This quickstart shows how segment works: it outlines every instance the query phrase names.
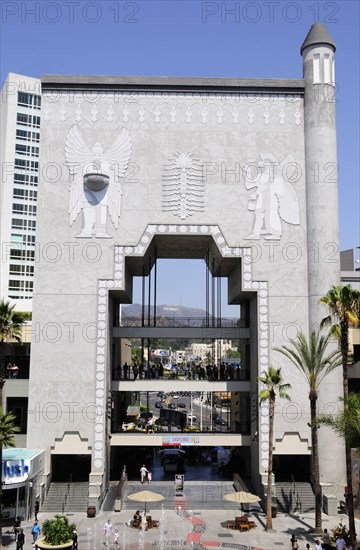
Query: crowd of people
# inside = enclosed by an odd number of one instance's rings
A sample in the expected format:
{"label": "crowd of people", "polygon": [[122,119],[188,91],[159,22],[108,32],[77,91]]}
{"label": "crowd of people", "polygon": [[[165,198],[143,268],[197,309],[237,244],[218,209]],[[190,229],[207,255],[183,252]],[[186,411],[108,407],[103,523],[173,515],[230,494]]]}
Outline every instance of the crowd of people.
{"label": "crowd of people", "polygon": [[305,543],[305,548],[301,546],[295,534],[292,535],[290,541],[290,550],[302,550],[302,548],[305,550],[332,550],[336,548],[336,550],[354,550],[350,543],[346,542],[342,535],[337,536],[335,543],[335,547],[331,543],[331,538],[329,533],[326,527],[323,532],[322,537],[316,540],[314,546],[309,543]]}
{"label": "crowd of people", "polygon": [[[173,379],[179,378],[180,373],[184,375],[187,380],[208,380],[212,381],[225,380],[247,380],[247,371],[242,368],[240,364],[232,363],[221,363],[219,367],[215,364],[204,365],[200,363],[196,364],[195,362],[186,364],[180,369],[178,365],[173,365],[167,376]],[[135,362],[129,366],[126,361],[123,366],[118,365],[116,369],[116,379],[121,380],[154,379],[163,379],[167,370],[163,364],[151,364]]]}

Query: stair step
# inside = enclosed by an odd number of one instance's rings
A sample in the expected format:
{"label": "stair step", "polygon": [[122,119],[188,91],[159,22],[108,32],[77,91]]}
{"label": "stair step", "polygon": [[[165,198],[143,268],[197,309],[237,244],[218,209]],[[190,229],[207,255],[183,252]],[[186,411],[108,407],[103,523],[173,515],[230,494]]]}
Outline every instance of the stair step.
{"label": "stair step", "polygon": [[277,506],[280,511],[288,513],[299,512],[307,512],[315,510],[315,497],[310,484],[305,482],[296,482],[295,486],[294,488],[294,483],[276,482],[275,486],[276,492],[276,498]]}
{"label": "stair step", "polygon": [[[88,496],[88,483],[84,482],[75,482],[70,484],[59,482],[51,482],[47,495],[42,507],[42,511],[49,512],[86,511]],[[66,494],[67,496],[66,502],[64,506],[64,510],[62,510]]]}

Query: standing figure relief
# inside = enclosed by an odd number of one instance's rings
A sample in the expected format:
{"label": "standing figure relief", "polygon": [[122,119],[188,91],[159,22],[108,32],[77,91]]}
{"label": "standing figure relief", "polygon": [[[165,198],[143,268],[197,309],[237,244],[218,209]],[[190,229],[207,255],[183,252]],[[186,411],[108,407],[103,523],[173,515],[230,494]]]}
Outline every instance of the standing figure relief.
{"label": "standing figure relief", "polygon": [[292,186],[284,177],[284,174],[287,178],[294,173],[296,165],[292,155],[288,155],[281,164],[275,157],[268,153],[260,154],[261,162],[257,163],[257,173],[255,178],[251,173],[254,164],[244,165],[243,169],[245,173],[245,186],[247,190],[256,188],[248,198],[248,210],[254,211],[254,220],[252,232],[245,238],[251,240],[259,240],[262,234],[266,240],[279,240],[282,235],[282,221],[294,225],[300,225],[299,201],[296,193]]}

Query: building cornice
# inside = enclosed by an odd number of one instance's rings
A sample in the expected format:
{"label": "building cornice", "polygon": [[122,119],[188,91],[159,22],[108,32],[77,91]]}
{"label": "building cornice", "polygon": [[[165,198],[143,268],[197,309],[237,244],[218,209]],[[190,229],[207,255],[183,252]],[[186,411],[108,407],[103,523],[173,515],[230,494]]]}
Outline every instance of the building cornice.
{"label": "building cornice", "polygon": [[294,94],[303,93],[305,86],[304,79],[252,79],[220,78],[192,77],[148,77],[126,76],[97,76],[75,75],[43,75],[41,80],[43,92],[55,90],[72,90],[77,91],[93,89],[99,91],[111,91],[164,92],[195,92],[204,93],[208,92],[217,93],[237,93],[241,92],[250,93],[279,93]]}

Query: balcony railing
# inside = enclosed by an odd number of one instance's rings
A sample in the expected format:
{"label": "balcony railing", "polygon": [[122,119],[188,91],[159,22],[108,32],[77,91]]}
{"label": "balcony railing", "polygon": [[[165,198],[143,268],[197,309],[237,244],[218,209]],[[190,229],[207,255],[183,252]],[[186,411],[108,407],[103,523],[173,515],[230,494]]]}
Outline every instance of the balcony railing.
{"label": "balcony railing", "polygon": [[176,373],[166,369],[166,367],[161,370],[158,366],[157,369],[135,374],[131,368],[125,378],[123,370],[115,372],[113,372],[112,381],[131,382],[138,380],[174,380],[185,381],[206,380],[215,382],[220,381],[250,381],[250,370],[243,368],[235,368],[230,371],[225,370],[224,372],[218,370],[217,374],[212,373],[209,375],[205,369],[205,373],[191,372],[186,373],[183,371]]}
{"label": "balcony railing", "polygon": [[245,320],[239,318],[217,317],[183,317],[147,316],[143,319],[138,316],[123,316],[121,322],[121,326],[128,327],[137,327],[186,328],[246,328]]}

